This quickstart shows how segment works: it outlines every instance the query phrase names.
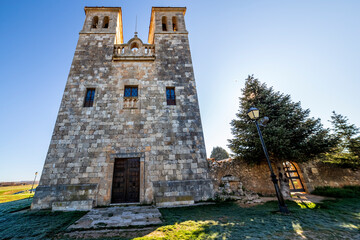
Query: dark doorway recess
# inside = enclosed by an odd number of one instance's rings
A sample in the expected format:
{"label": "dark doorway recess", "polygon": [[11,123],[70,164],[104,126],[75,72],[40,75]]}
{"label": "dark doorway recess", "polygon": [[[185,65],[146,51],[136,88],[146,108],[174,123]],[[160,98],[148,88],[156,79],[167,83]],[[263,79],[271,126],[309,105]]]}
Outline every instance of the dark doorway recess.
{"label": "dark doorway recess", "polygon": [[116,158],[114,164],[114,169],[112,191],[112,196],[111,203],[126,203],[139,202],[140,182],[140,158]]}
{"label": "dark doorway recess", "polygon": [[303,184],[301,180],[299,172],[296,166],[292,163],[288,161],[283,163],[285,172],[287,176],[289,179],[290,191],[293,192],[305,192],[305,189]]}

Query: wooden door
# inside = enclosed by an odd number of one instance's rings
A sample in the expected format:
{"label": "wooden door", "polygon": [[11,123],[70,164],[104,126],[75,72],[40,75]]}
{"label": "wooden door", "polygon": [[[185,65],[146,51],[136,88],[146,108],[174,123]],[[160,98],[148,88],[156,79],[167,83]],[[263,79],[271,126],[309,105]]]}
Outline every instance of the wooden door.
{"label": "wooden door", "polygon": [[140,180],[140,158],[125,158],[123,159],[115,159],[114,168],[113,180],[112,193],[112,203],[120,203],[139,202]]}

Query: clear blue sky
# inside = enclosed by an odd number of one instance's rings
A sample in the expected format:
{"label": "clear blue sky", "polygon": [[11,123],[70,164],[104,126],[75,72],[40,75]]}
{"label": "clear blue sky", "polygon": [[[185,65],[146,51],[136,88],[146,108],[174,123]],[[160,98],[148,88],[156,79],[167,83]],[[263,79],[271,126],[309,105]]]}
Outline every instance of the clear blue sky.
{"label": "clear blue sky", "polygon": [[301,101],[303,108],[310,108],[312,116],[321,118],[324,125],[329,126],[328,121],[333,110],[349,117],[350,121],[360,127],[360,114],[358,105],[360,101],[360,1],[342,0],[274,0],[180,1],[176,0],[166,1],[133,0],[129,1],[86,0],[36,1],[2,1],[0,12],[0,81],[1,85],[0,106],[0,181],[29,180],[33,178],[35,170],[41,173],[75,49],[79,32],[82,28],[84,19],[84,6],[122,6],[125,42],[133,36],[136,15],[138,18],[138,32],[141,39],[147,42],[151,6],[187,6],[186,20],[197,86],[207,151],[208,156],[214,146],[226,147],[227,141],[231,136],[229,123],[238,111],[238,97],[248,74],[252,74],[277,90],[292,96],[293,101]]}

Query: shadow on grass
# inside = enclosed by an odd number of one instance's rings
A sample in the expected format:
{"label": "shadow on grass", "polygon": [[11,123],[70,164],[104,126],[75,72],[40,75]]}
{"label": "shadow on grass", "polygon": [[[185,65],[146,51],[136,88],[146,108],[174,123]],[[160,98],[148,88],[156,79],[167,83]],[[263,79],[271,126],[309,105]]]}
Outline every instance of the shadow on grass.
{"label": "shadow on grass", "polygon": [[159,228],[148,235],[137,239],[243,239],[247,238],[256,239],[345,239],[353,239],[360,238],[359,228],[360,208],[360,203],[359,199],[343,199],[335,201],[328,201],[309,208],[303,208],[299,205],[293,202],[288,201],[287,204],[291,212],[289,216],[274,213],[278,207],[277,202],[270,202],[251,208],[242,208],[235,202],[230,202],[213,205],[183,208],[161,209],[165,226]]}
{"label": "shadow on grass", "polygon": [[29,208],[32,200],[25,199],[16,201],[0,204],[0,239],[52,239],[57,233],[66,229],[71,224],[83,216],[87,212],[62,212],[40,211],[24,211],[16,212],[19,210]]}
{"label": "shadow on grass", "polygon": [[[164,225],[158,228],[151,233],[138,239],[238,239],[248,238],[253,239],[360,239],[360,198],[349,198],[332,201],[326,201],[311,208],[302,206],[293,202],[287,202],[291,215],[283,215],[274,213],[278,208],[277,202],[270,202],[252,208],[242,208],[235,202],[227,202],[214,205],[166,209],[160,209],[163,216]],[[8,203],[0,204],[0,239],[53,239],[58,233],[63,231],[71,224],[85,214],[85,212],[62,212],[40,211],[30,211],[10,212],[29,206],[31,201],[25,199]]]}

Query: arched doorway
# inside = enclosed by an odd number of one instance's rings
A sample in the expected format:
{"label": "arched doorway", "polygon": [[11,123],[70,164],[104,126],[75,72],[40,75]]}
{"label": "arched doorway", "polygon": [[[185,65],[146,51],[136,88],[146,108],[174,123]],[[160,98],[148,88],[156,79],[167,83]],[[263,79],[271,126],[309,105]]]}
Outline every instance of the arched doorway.
{"label": "arched doorway", "polygon": [[285,173],[289,180],[290,192],[306,192],[305,189],[304,185],[301,179],[298,168],[295,163],[289,162],[291,161],[287,161],[283,163],[284,167]]}

